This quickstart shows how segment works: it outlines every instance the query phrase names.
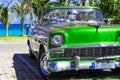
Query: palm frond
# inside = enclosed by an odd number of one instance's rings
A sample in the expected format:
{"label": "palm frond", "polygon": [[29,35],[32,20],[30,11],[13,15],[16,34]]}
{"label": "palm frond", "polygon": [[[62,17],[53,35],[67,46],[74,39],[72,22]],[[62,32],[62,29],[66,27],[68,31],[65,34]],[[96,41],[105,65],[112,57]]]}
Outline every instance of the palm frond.
{"label": "palm frond", "polygon": [[20,21],[22,26],[22,35],[24,35],[24,21],[29,12],[29,9],[27,3],[26,4],[25,0],[21,0],[20,3],[16,3],[18,2],[14,3],[13,9],[16,14],[20,17]]}
{"label": "palm frond", "polygon": [[42,12],[44,10],[50,7],[49,3],[47,1],[41,0],[34,0],[32,3],[32,7],[34,15],[36,16],[38,20],[37,20],[39,24],[41,22]]}
{"label": "palm frond", "polygon": [[11,9],[9,9],[9,5],[10,5],[12,1],[10,1],[7,5],[7,6],[2,5],[4,4],[0,5],[0,22],[5,26],[6,30],[6,36],[8,36],[8,26],[10,22],[10,17],[9,16]]}

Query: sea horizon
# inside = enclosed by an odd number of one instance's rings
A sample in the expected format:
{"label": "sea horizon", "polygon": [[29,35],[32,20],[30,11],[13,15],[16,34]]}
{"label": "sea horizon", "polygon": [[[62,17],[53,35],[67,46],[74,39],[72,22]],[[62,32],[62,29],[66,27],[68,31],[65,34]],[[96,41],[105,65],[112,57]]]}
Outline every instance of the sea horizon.
{"label": "sea horizon", "polygon": [[[13,24],[9,24],[8,31],[8,36],[21,36],[22,34],[22,29],[21,24],[15,23],[11,23]],[[2,37],[6,36],[6,33],[4,25],[0,23],[0,37]],[[24,24],[24,33],[26,36],[27,25],[30,25],[28,24]]]}

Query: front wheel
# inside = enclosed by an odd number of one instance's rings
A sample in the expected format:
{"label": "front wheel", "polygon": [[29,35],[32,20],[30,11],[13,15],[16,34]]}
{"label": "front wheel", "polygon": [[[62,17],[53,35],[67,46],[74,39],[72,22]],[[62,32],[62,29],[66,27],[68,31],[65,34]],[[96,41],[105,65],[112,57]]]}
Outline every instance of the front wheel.
{"label": "front wheel", "polygon": [[48,61],[47,63],[47,57],[45,53],[45,50],[41,49],[40,52],[38,60],[38,63],[40,75],[44,80],[49,80],[50,72],[49,73],[47,65]]}

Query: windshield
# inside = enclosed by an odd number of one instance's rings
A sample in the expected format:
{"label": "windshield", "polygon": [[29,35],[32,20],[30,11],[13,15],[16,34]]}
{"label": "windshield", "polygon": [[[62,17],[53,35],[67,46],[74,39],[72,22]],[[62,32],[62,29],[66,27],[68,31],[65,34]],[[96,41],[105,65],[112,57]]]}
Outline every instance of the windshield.
{"label": "windshield", "polygon": [[44,15],[43,16],[43,23],[46,24],[59,24],[64,23],[73,22],[76,23],[74,22],[81,23],[94,23],[92,22],[96,23],[103,24],[104,22],[102,14],[100,10],[98,9],[85,8],[82,8],[78,9],[52,9],[45,11]]}

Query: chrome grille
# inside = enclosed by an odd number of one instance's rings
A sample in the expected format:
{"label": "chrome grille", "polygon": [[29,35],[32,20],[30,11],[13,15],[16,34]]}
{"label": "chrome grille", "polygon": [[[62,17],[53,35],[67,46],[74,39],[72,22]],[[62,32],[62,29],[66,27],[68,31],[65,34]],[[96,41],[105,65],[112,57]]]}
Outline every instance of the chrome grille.
{"label": "chrome grille", "polygon": [[90,48],[92,47],[88,48],[65,48],[65,52],[64,56],[67,57],[72,57],[78,55],[76,56],[85,57],[98,57],[109,56],[116,55],[120,55],[120,47],[116,46],[112,46],[110,47],[94,47]]}

